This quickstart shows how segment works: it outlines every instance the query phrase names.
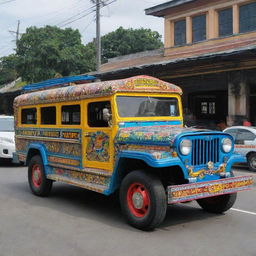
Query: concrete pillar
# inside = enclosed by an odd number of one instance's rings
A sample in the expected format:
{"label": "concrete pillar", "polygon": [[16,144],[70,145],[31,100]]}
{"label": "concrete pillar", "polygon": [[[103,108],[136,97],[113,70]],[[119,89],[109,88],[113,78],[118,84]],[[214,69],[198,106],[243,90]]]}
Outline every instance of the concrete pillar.
{"label": "concrete pillar", "polygon": [[244,78],[242,72],[238,72],[230,74],[229,78],[228,91],[228,125],[237,125],[242,124],[243,117],[244,118],[248,118],[249,116],[249,93],[248,86],[245,79]]}

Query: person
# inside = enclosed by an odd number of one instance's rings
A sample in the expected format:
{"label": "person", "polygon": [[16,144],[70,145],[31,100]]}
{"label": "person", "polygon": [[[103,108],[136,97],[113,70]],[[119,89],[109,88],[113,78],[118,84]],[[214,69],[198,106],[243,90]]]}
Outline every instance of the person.
{"label": "person", "polygon": [[249,122],[247,118],[246,117],[243,121],[243,126],[251,126],[252,125],[250,121]]}

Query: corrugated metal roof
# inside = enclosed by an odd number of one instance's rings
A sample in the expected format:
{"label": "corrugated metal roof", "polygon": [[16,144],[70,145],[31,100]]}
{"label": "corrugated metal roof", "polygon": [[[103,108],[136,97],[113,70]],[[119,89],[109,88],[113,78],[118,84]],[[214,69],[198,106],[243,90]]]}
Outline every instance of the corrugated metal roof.
{"label": "corrugated metal roof", "polygon": [[48,80],[37,83],[30,84],[26,85],[23,87],[23,91],[31,91],[38,90],[51,87],[62,85],[67,85],[70,83],[86,81],[91,81],[96,79],[96,77],[88,75],[80,75],[78,76],[71,76],[67,77],[50,79]]}
{"label": "corrugated metal roof", "polygon": [[160,17],[164,16],[163,13],[164,10],[179,6],[185,4],[195,1],[197,0],[173,0],[171,1],[154,6],[150,8],[145,9],[145,14],[148,15],[158,16]]}
{"label": "corrugated metal roof", "polygon": [[103,75],[109,74],[113,74],[121,72],[130,70],[137,69],[143,70],[150,67],[156,67],[165,66],[171,64],[183,63],[188,62],[202,60],[211,59],[217,57],[221,57],[232,56],[237,55],[244,52],[252,52],[254,55],[256,51],[256,45],[249,45],[251,46],[247,46],[234,49],[231,49],[223,51],[211,53],[206,53],[204,54],[187,57],[161,61],[145,64],[126,67],[120,68],[98,73],[91,73],[100,77]]}

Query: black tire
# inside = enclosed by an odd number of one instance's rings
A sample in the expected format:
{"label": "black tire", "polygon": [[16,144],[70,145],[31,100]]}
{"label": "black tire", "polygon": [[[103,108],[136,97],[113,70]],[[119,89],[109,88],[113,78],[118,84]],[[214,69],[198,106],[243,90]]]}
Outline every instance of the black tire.
{"label": "black tire", "polygon": [[40,156],[36,155],[30,160],[28,168],[28,180],[30,188],[33,193],[34,194],[42,197],[47,196],[50,194],[52,186],[52,180],[47,179],[45,173],[43,162]]}
{"label": "black tire", "polygon": [[252,171],[256,172],[256,153],[252,153],[247,157],[247,161],[248,165],[250,171]]}
{"label": "black tire", "polygon": [[237,194],[238,193],[234,193],[232,194],[228,194],[217,196],[207,198],[199,199],[198,198],[197,202],[204,210],[211,213],[215,213],[219,214],[224,212],[230,209],[234,204],[236,200]]}
{"label": "black tire", "polygon": [[164,219],[166,214],[167,204],[166,194],[163,186],[160,180],[156,177],[141,170],[137,170],[130,173],[124,178],[121,185],[119,194],[121,207],[122,211],[126,218],[129,224],[139,229],[144,230],[151,230],[160,225],[160,224]]}

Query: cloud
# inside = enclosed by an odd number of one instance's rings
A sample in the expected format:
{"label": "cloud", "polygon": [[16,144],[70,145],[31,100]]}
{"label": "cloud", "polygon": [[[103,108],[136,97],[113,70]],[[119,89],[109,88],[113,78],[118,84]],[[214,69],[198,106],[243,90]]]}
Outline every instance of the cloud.
{"label": "cloud", "polygon": [[[39,26],[63,24],[64,21],[73,16],[81,17],[77,14],[83,15],[88,14],[87,16],[73,23],[67,25],[67,27],[71,27],[79,30],[82,35],[83,43],[87,43],[93,40],[95,36],[95,13],[91,13],[93,4],[88,0],[17,0],[0,6],[0,57],[8,54],[12,52],[15,45],[14,42],[10,42],[16,38],[7,31],[9,30],[17,30],[17,21],[21,20],[20,31],[25,32],[26,28],[30,26]],[[102,35],[115,30],[121,26],[125,28],[149,28],[158,32],[163,35],[163,31],[164,27],[163,23],[163,19],[145,15],[144,9],[165,2],[164,0],[118,0],[107,6],[101,10],[101,31]]]}

